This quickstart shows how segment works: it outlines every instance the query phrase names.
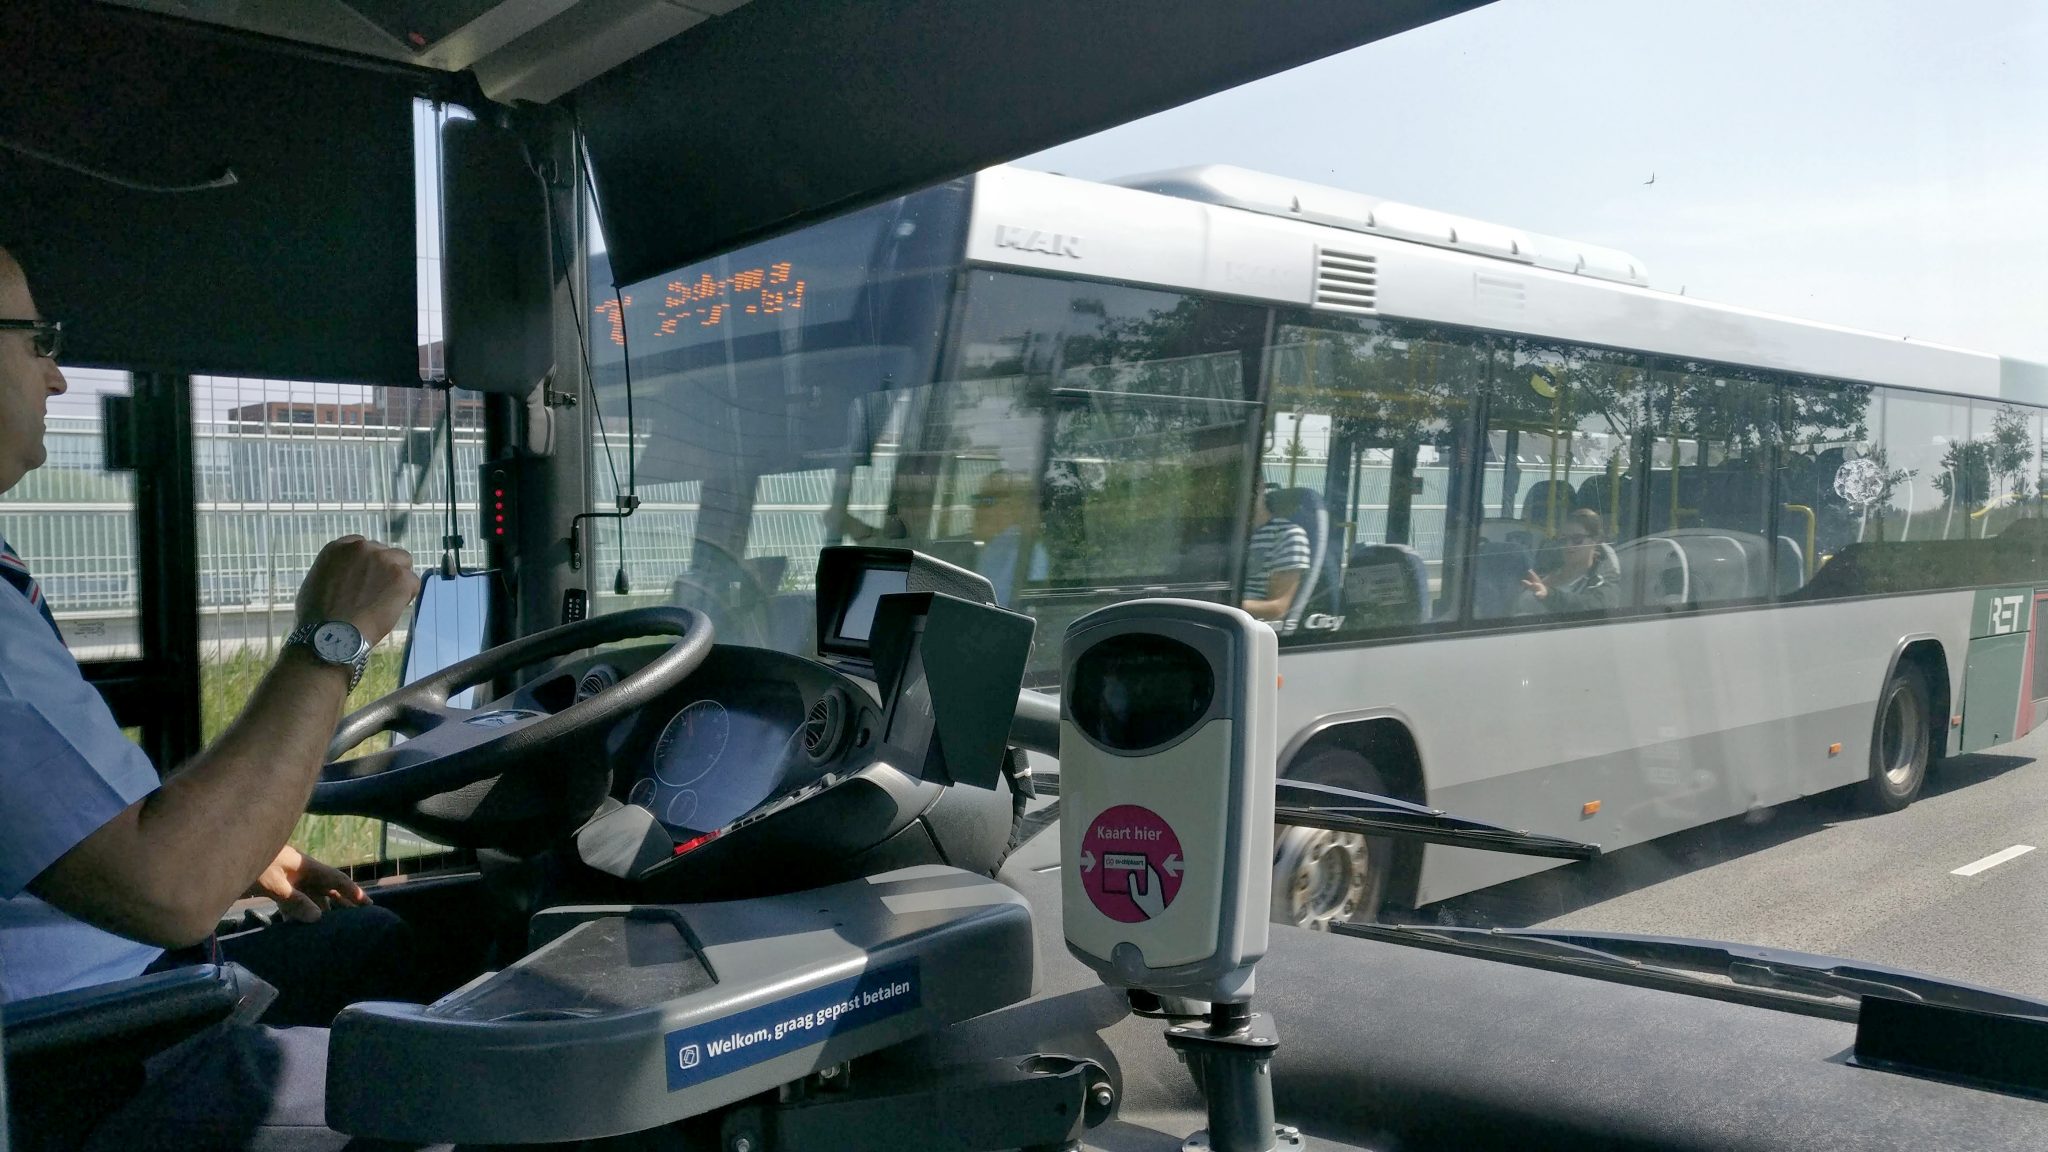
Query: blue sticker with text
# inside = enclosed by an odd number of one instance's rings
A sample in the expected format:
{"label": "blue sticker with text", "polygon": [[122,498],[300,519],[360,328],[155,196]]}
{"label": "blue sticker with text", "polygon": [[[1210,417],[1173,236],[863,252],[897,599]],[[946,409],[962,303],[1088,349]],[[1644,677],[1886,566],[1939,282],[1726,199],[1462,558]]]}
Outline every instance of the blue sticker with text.
{"label": "blue sticker with text", "polygon": [[836,1034],[857,1029],[920,1008],[921,992],[917,962],[906,961],[795,995],[708,1023],[670,1032],[666,1036],[668,1090],[680,1090],[822,1042]]}

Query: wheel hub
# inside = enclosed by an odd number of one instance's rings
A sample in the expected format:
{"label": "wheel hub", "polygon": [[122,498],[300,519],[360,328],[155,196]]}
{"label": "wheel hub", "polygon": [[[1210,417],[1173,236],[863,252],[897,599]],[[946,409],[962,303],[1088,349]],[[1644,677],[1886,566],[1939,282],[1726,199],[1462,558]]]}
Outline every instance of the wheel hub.
{"label": "wheel hub", "polygon": [[1349,919],[1358,909],[1368,891],[1368,856],[1365,838],[1359,835],[1293,827],[1277,829],[1274,866],[1273,919],[1317,930],[1327,930],[1331,924]]}
{"label": "wheel hub", "polygon": [[1879,739],[1880,754],[1886,780],[1895,787],[1905,787],[1914,771],[1918,751],[1915,736],[1920,724],[1914,700],[1908,691],[1895,691],[1886,701]]}

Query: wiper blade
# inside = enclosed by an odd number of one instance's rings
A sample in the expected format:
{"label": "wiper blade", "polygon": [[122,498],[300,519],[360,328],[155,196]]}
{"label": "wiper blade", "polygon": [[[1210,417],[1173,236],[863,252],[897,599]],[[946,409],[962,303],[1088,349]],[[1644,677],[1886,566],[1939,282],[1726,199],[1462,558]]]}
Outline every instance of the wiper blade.
{"label": "wiper blade", "polygon": [[1277,782],[1275,817],[1277,823],[1340,832],[1404,837],[1432,843],[1511,854],[1578,860],[1596,858],[1601,852],[1599,845],[1503,827],[1388,797],[1364,793],[1327,785],[1284,779]]}
{"label": "wiper blade", "polygon": [[2048,1018],[2048,1001],[1910,970],[1782,949],[1684,937],[1561,930],[1449,927],[1429,925],[1372,925],[1364,934],[1389,939],[1420,936],[1531,955],[1587,957],[1634,966],[1718,976],[1738,985],[1815,996],[1854,1000],[1873,995],[2010,1015]]}

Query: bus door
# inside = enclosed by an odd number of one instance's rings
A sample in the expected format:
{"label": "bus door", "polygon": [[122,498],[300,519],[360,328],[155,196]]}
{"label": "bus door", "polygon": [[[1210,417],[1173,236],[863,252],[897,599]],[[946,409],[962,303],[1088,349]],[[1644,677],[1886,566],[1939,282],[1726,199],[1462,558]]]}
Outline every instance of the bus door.
{"label": "bus door", "polygon": [[1136,597],[1166,595],[1229,602],[1244,548],[1258,405],[1252,394],[1267,325],[1265,309],[1169,292],[976,269],[971,273],[947,379],[938,384],[920,442],[918,472],[932,484],[929,507],[911,534],[940,555],[990,576],[1000,602],[1038,618],[1037,638],[1027,677],[1037,686],[1056,682],[1059,641],[1068,622],[1100,606]]}
{"label": "bus door", "polygon": [[1277,326],[1269,362],[1269,417],[1261,470],[1275,514],[1312,524],[1296,510],[1312,500],[1329,518],[1328,541],[1309,605],[1282,637],[1303,643],[1349,633],[1408,629],[1458,617],[1459,589],[1466,572],[1464,499],[1471,485],[1460,473],[1473,460],[1473,431],[1487,370],[1485,347],[1477,337],[1446,338],[1415,326],[1310,313],[1285,315]]}

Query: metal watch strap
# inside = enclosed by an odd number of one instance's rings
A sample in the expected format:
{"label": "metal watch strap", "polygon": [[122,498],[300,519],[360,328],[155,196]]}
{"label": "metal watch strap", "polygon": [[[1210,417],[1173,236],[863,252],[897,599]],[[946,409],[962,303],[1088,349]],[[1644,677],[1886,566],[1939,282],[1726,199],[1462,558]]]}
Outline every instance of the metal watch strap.
{"label": "metal watch strap", "polygon": [[[298,625],[286,638],[283,645],[287,648],[303,644],[323,663],[333,663],[326,660],[311,643],[311,637],[318,627],[318,622]],[[364,676],[367,664],[368,650],[366,645],[356,659],[347,665],[350,671],[350,679],[347,690],[352,693]],[[338,668],[344,665],[334,664]]]}

